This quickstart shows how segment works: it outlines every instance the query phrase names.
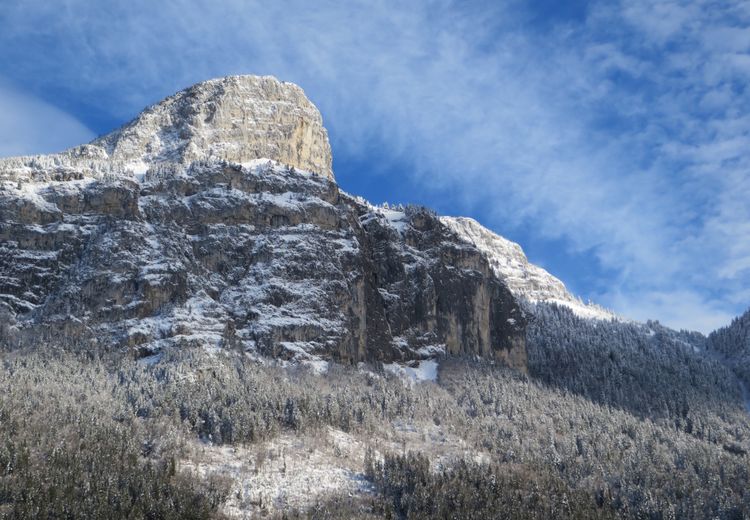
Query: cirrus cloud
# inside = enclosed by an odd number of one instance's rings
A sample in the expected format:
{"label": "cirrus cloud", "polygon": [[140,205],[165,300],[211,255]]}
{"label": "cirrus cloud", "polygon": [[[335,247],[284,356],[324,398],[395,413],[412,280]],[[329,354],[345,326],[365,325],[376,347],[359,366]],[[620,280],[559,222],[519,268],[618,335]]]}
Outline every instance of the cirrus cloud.
{"label": "cirrus cloud", "polygon": [[50,104],[5,85],[0,82],[0,138],[0,156],[55,152],[90,140],[95,136],[88,128],[75,118]]}

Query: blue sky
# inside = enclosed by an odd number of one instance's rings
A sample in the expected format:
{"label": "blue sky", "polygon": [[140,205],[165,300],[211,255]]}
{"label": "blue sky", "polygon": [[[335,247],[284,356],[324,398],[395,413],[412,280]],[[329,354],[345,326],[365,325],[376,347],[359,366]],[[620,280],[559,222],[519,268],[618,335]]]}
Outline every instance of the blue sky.
{"label": "blue sky", "polygon": [[260,2],[232,0],[132,0],[128,2],[4,0],[0,14],[0,155],[56,151],[122,125],[145,106],[197,81],[232,73],[270,74],[301,85],[321,110],[332,140],[335,173],[342,188],[377,202],[415,202],[432,206],[442,214],[468,215],[523,246],[530,258],[562,279],[576,293],[635,319],[655,318],[671,326],[710,331],[750,305],[750,1],[691,0],[449,2],[339,1]]}

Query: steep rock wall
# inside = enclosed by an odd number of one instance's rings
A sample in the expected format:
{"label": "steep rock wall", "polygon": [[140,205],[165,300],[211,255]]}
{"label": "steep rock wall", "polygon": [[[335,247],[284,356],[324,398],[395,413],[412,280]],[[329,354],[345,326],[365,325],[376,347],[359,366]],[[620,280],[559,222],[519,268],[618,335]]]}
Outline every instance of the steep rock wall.
{"label": "steep rock wall", "polygon": [[247,166],[206,160],[181,171],[151,171],[140,183],[129,179],[65,181],[2,187],[0,201],[4,219],[0,225],[0,297],[8,323],[2,341],[19,343],[35,341],[47,334],[48,340],[100,345],[106,348],[127,346],[151,353],[167,346],[188,345],[243,349],[281,358],[332,358],[343,362],[408,360],[427,357],[442,349],[451,354],[474,354],[511,359],[514,365],[523,365],[523,313],[504,284],[495,277],[485,257],[478,250],[458,240],[433,214],[423,208],[400,212],[376,208],[343,193],[329,179],[268,162]]}
{"label": "steep rock wall", "polygon": [[114,175],[128,171],[140,176],[153,165],[171,163],[187,165],[196,160],[225,160],[240,163],[267,158],[333,179],[331,149],[319,110],[307,99],[301,87],[267,76],[230,76],[200,83],[177,93],[148,108],[123,127],[86,145],[79,146],[58,154],[0,159],[0,179],[67,180],[72,177]]}
{"label": "steep rock wall", "polygon": [[269,78],[240,77],[210,81],[191,87],[150,108],[125,127],[90,144],[57,155],[0,159],[0,342],[12,346],[43,344],[79,345],[83,348],[130,348],[144,355],[165,348],[189,345],[237,349],[285,359],[335,359],[342,362],[416,360],[442,353],[498,357],[517,367],[525,367],[525,316],[516,298],[493,270],[486,254],[448,228],[434,213],[420,207],[397,210],[376,207],[340,191],[330,170],[330,147],[318,112],[298,87]]}

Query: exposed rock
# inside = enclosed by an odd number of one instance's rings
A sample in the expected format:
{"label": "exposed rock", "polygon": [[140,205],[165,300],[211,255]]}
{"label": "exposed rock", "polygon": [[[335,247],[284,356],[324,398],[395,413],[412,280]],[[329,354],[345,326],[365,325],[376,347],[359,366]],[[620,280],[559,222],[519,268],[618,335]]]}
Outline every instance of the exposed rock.
{"label": "exposed rock", "polygon": [[[484,253],[452,232],[434,213],[419,207],[400,211],[376,207],[340,191],[331,176],[329,147],[317,112],[296,87],[267,78],[240,77],[214,81],[195,86],[154,106],[118,132],[66,155],[4,161],[6,177],[0,185],[0,305],[6,319],[0,330],[0,341],[16,345],[41,342],[135,349],[145,354],[167,347],[186,345],[239,349],[284,359],[333,359],[344,362],[426,359],[440,352],[496,357],[525,368],[525,316],[516,299],[496,273]],[[196,127],[219,121],[226,132],[220,138]],[[145,161],[147,172],[134,177],[129,162]],[[305,137],[296,136],[292,121],[305,121]],[[266,153],[287,163],[248,158]],[[233,161],[216,158],[220,149]],[[322,176],[296,167],[316,168]]]}
{"label": "exposed rock", "polygon": [[613,312],[591,303],[585,303],[570,293],[561,281],[540,267],[529,262],[520,245],[494,233],[473,219],[465,217],[441,217],[441,222],[454,232],[463,240],[475,246],[486,255],[494,272],[508,287],[515,296],[528,303],[552,303],[568,307],[581,317],[606,320],[619,319]]}
{"label": "exposed rock", "polygon": [[139,176],[155,164],[174,163],[185,165],[200,159],[216,159],[241,163],[262,158],[268,158],[333,179],[331,150],[320,113],[298,86],[269,77],[245,76],[230,76],[197,84],[176,94],[145,110],[135,119],[121,128],[88,144],[58,154],[13,158],[0,160],[0,179],[24,178],[29,175],[36,180],[70,180],[85,175],[98,176],[128,170]]}
{"label": "exposed rock", "polygon": [[280,82],[273,77],[231,76],[198,84],[166,99],[141,113],[135,120],[117,131],[92,143],[106,150],[110,158],[127,163],[151,163],[170,161],[186,164],[199,159],[216,158],[240,163],[261,158],[266,158],[333,178],[331,150],[321,116],[317,109],[306,97],[302,89],[293,84]]}

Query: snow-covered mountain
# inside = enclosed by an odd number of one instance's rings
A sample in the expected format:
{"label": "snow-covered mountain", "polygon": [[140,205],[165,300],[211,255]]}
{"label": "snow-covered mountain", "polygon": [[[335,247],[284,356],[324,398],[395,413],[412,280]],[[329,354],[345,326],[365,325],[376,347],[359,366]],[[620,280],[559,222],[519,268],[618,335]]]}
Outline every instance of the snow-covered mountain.
{"label": "snow-covered mountain", "polygon": [[517,299],[493,270],[485,254],[456,236],[432,211],[412,206],[403,211],[375,207],[338,189],[330,170],[330,150],[319,114],[299,88],[270,78],[242,76],[200,83],[150,108],[122,128],[90,144],[49,156],[13,158],[0,161],[0,299],[4,312],[0,341],[23,343],[44,341],[131,347],[146,354],[176,344],[238,349],[279,358],[305,360],[334,359],[345,362],[419,360],[443,351],[500,357],[517,366],[525,366],[525,315]]}
{"label": "snow-covered mountain", "polygon": [[200,83],[157,104],[114,133],[56,155],[0,159],[0,438],[0,518],[91,517],[215,518],[298,517],[357,518],[497,518],[512,510],[523,518],[750,518],[748,459],[750,452],[750,312],[710,336],[625,320],[572,296],[561,281],[528,260],[520,247],[467,218],[439,217],[428,208],[376,206],[340,190],[331,171],[330,149],[320,115],[298,87],[267,78],[240,76]]}
{"label": "snow-covered mountain", "polygon": [[441,222],[457,234],[460,238],[473,245],[486,255],[494,272],[508,287],[515,296],[531,304],[546,303],[561,305],[569,308],[580,317],[605,320],[618,319],[614,313],[592,303],[586,304],[569,292],[561,281],[540,267],[529,262],[520,245],[494,233],[473,219],[465,217],[441,217]]}
{"label": "snow-covered mountain", "polygon": [[187,165],[197,160],[223,160],[240,163],[266,157],[296,168],[315,172],[333,180],[331,150],[320,113],[297,85],[279,81],[272,77],[230,76],[200,83],[177,93],[146,109],[131,122],[119,129],[88,144],[57,154],[0,159],[0,178],[18,177],[38,180],[59,178],[66,170],[95,177],[107,173],[123,174],[128,171],[140,176],[148,169],[158,164],[176,164]]}

